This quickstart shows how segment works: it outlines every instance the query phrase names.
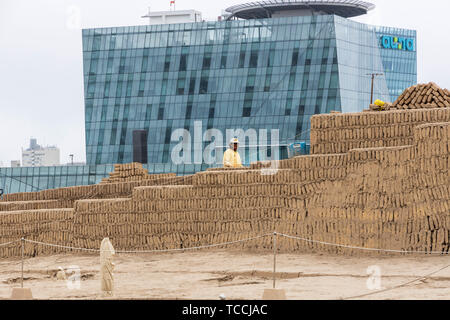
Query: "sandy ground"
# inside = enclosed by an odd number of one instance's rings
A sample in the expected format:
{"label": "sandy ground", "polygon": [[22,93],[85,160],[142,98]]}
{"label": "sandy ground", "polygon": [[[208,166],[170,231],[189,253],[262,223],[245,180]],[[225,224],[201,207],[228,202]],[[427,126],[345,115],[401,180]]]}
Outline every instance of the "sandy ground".
{"label": "sandy ground", "polygon": [[[273,256],[269,253],[259,254],[235,250],[207,250],[209,251],[167,254],[116,255],[115,286],[114,299],[217,299],[222,293],[229,299],[241,299],[250,300],[261,299],[264,289],[272,287]],[[380,272],[381,289],[390,288],[426,275],[450,264],[450,256],[392,257],[366,258],[346,257],[317,254],[282,254],[277,256],[277,288],[284,289],[289,300],[304,300],[341,299],[372,292],[366,283],[377,283],[370,280],[367,272],[369,267]],[[104,299],[100,291],[99,268],[99,257],[94,255],[62,255],[32,258],[24,261],[24,286],[32,289],[33,297],[39,299]],[[450,267],[424,280],[418,281],[401,288],[365,297],[359,299],[427,299],[450,300]],[[21,263],[20,259],[0,260],[0,299],[9,298],[13,287],[20,287]],[[81,273],[80,289],[69,289],[67,281],[55,279],[58,266],[66,269],[74,265],[79,266]]]}

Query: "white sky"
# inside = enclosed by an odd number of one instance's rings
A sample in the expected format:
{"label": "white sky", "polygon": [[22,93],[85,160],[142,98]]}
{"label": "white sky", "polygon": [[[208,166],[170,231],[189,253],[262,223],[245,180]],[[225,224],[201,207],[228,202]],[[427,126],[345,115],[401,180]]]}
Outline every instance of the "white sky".
{"label": "white sky", "polygon": [[[0,166],[9,166],[11,160],[21,160],[21,149],[28,146],[30,137],[37,138],[40,145],[57,145],[61,150],[61,163],[69,163],[69,154],[75,154],[74,162],[85,161],[84,109],[81,28],[104,27],[146,24],[147,20],[139,18],[145,14],[150,6],[152,11],[169,10],[169,0],[0,0]],[[450,88],[450,44],[448,40],[450,1],[444,0],[370,0],[378,6],[370,14],[354,19],[361,22],[378,25],[416,29],[418,33],[418,82],[434,81],[442,87]],[[194,9],[203,12],[203,18],[207,20],[216,20],[222,10],[232,5],[247,2],[246,0],[176,0],[177,10]],[[77,24],[78,12],[80,20]]]}

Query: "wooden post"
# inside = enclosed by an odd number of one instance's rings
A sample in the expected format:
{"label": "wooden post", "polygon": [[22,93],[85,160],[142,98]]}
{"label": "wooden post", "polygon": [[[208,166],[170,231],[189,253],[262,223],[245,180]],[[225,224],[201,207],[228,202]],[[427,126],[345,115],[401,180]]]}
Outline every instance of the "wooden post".
{"label": "wooden post", "polygon": [[277,244],[277,234],[278,233],[274,232],[273,239],[273,250],[274,254],[273,271],[273,289],[277,288],[276,287],[276,262]]}
{"label": "wooden post", "polygon": [[23,288],[24,276],[24,240],[25,240],[22,236],[21,243],[21,288]]}
{"label": "wooden post", "polygon": [[374,104],[373,103],[374,86],[375,76],[381,76],[385,74],[382,73],[373,73],[369,74],[366,74],[371,76],[371,93],[370,104]]}

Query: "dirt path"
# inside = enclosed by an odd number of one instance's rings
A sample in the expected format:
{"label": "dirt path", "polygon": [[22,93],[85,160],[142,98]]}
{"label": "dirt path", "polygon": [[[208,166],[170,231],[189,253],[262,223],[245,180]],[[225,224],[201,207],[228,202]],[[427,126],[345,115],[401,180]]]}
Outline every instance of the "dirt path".
{"label": "dirt path", "polygon": [[[273,256],[269,254],[258,254],[233,250],[219,250],[198,252],[166,254],[117,255],[115,261],[115,298],[126,299],[130,298],[145,299],[217,299],[221,293],[229,299],[260,299],[265,288],[272,288],[272,276]],[[312,299],[339,299],[369,293],[367,282],[375,284],[367,273],[368,267],[381,273],[381,289],[393,287],[423,276],[450,264],[450,256],[396,257],[366,258],[345,257],[314,254],[282,254],[277,257],[277,287],[285,289],[287,298],[295,300]],[[49,257],[40,257],[25,260],[25,287],[31,288],[35,299],[102,299],[99,277],[99,257],[92,255],[58,255]],[[425,280],[416,282],[404,287],[366,297],[362,299],[450,299],[450,267]],[[9,298],[12,287],[20,287],[21,260],[0,260],[0,298]],[[66,281],[56,280],[56,273],[60,265],[65,269],[75,265],[80,267],[81,275],[80,289],[69,289]]]}

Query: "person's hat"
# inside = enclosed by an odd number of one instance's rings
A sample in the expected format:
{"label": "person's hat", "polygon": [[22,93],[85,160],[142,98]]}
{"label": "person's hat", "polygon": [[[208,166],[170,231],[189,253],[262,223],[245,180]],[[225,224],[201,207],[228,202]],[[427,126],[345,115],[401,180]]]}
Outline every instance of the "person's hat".
{"label": "person's hat", "polygon": [[239,140],[237,138],[233,138],[230,142],[230,145],[235,144],[239,144]]}

